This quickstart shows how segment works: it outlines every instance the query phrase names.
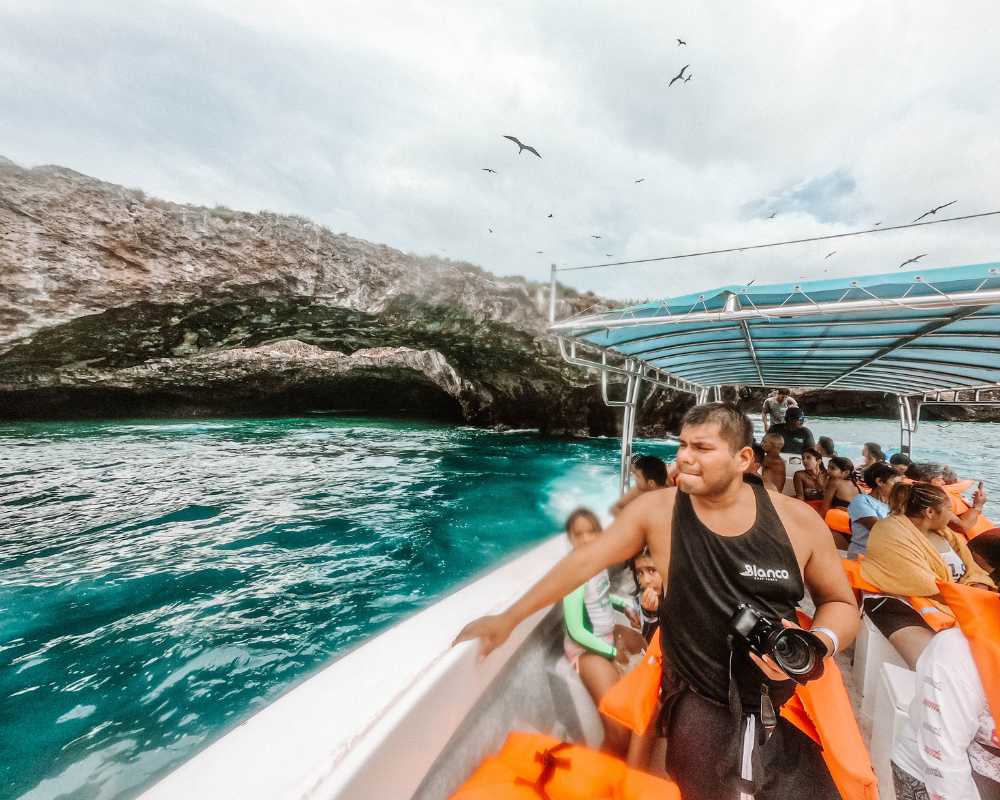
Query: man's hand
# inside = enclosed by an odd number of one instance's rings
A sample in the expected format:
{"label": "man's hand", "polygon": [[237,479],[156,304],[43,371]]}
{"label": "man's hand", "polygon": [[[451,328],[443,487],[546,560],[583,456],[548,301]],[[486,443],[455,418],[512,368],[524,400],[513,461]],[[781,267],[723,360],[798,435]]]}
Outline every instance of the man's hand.
{"label": "man's hand", "polygon": [[977,510],[981,511],[987,502],[987,494],[983,483],[981,480],[978,484],[977,488],[973,495],[973,507]]}
{"label": "man's hand", "polygon": [[479,660],[484,659],[487,655],[506,641],[512,631],[514,626],[505,614],[480,617],[465,626],[452,643],[452,647],[464,641],[479,639]]}
{"label": "man's hand", "polygon": [[640,598],[640,603],[643,609],[651,613],[657,612],[659,607],[659,596],[655,589],[651,586],[644,590]]}
{"label": "man's hand", "polygon": [[[762,658],[752,651],[748,654],[761,671],[770,679],[774,681],[783,681],[790,680],[790,676],[785,673],[769,655]],[[828,654],[832,649],[832,641],[827,645],[828,639],[822,632],[815,635],[826,645]],[[781,619],[785,628],[791,628],[803,630],[800,626],[786,619]]]}

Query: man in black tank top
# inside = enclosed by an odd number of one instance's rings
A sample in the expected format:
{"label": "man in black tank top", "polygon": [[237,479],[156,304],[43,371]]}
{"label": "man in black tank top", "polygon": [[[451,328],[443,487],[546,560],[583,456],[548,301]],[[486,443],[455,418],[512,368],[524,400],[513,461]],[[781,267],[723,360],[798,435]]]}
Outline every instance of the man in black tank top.
{"label": "man in black tank top", "polygon": [[817,800],[839,797],[815,743],[776,715],[795,688],[776,664],[729,642],[729,620],[740,603],[749,603],[768,619],[793,621],[795,608],[807,587],[816,607],[813,629],[831,653],[852,643],[858,627],[857,606],[825,524],[807,504],[743,481],[743,473],[752,461],[752,429],[747,418],[730,405],[716,403],[694,407],[682,420],[676,487],[647,493],[630,504],[596,541],[570,553],[505,613],[470,622],[455,641],[479,638],[483,656],[503,642],[517,624],[536,611],[556,602],[600,570],[626,560],[647,546],[665,582],[660,629],[664,654],[664,728],[668,743],[668,768],[686,800],[779,800],[802,797]]}

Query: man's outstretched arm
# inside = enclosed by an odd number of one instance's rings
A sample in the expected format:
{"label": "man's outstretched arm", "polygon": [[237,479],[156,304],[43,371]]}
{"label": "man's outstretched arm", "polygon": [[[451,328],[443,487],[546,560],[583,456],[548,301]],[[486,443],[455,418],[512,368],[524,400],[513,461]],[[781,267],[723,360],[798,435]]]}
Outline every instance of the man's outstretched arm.
{"label": "man's outstretched arm", "polygon": [[632,557],[641,550],[645,542],[644,510],[649,503],[646,496],[628,505],[614,522],[591,543],[575,549],[561,560],[518,600],[510,608],[498,615],[482,617],[471,622],[458,634],[454,643],[480,638],[480,655],[484,657],[504,642],[515,627],[534,612],[557,602],[601,570]]}

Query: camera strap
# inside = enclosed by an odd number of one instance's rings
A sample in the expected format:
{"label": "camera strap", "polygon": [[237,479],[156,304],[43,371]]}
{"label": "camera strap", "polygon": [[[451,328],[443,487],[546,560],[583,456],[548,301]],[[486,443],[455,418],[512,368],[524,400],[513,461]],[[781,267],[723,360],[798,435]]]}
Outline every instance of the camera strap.
{"label": "camera strap", "polygon": [[[750,713],[745,715],[739,689],[733,669],[734,638],[731,634],[728,638],[729,650],[729,705],[734,729],[728,754],[723,763],[723,775],[727,783],[738,789],[741,797],[752,797],[762,784],[763,776],[759,748],[768,742],[778,723],[777,714],[770,696],[770,687],[765,683],[761,684],[761,697],[760,714]],[[761,723],[762,735],[758,736],[755,731],[757,719]]]}

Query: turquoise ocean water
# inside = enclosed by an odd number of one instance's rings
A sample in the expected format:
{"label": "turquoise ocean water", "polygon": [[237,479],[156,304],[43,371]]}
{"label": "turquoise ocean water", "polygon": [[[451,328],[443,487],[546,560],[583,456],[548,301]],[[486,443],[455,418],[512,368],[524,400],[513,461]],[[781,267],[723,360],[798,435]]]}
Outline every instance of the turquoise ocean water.
{"label": "turquoise ocean water", "polygon": [[[559,528],[567,512],[582,502],[603,511],[615,498],[618,442],[612,439],[569,442],[418,423],[316,416],[296,419],[0,424],[0,798],[128,798],[298,681],[379,630]],[[944,460],[1000,492],[1000,472],[990,448],[997,424],[927,423],[915,439],[918,451],[930,459]],[[854,457],[867,439],[894,446],[899,438],[894,422],[826,419],[809,421],[814,432],[833,435],[842,453]],[[635,449],[669,456],[673,447],[639,441]]]}

